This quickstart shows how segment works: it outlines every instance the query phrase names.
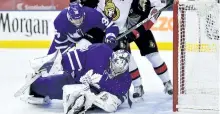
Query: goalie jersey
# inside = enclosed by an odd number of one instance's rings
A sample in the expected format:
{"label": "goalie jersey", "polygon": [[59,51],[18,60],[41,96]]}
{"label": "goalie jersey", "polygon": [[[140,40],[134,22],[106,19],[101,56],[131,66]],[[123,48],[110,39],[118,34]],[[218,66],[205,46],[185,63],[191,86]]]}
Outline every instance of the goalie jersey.
{"label": "goalie jersey", "polygon": [[98,43],[96,44],[91,45],[86,49],[79,49],[75,50],[63,55],[62,66],[63,64],[64,71],[71,73],[75,73],[71,75],[74,76],[74,80],[79,83],[80,77],[84,75],[87,71],[92,69],[94,73],[100,74],[102,76],[98,84],[100,86],[99,91],[106,91],[117,96],[124,96],[128,91],[130,87],[131,83],[131,78],[129,72],[127,71],[114,78],[110,79],[108,75],[109,75],[109,60],[113,52],[113,50],[109,48],[110,47],[105,44]]}

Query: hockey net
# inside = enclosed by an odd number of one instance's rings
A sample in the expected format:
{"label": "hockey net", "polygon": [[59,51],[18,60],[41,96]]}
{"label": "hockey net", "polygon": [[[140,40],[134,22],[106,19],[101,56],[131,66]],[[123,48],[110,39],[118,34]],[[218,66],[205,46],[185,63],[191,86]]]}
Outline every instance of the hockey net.
{"label": "hockey net", "polygon": [[219,33],[220,27],[220,8],[219,1],[215,0],[180,0],[174,4],[174,29],[173,34],[174,38],[173,65],[173,81],[174,85],[173,108],[174,112],[179,111],[187,111],[216,112],[216,113],[220,112],[220,99],[219,101],[220,93],[220,61],[219,63],[220,55],[219,51],[220,41]]}

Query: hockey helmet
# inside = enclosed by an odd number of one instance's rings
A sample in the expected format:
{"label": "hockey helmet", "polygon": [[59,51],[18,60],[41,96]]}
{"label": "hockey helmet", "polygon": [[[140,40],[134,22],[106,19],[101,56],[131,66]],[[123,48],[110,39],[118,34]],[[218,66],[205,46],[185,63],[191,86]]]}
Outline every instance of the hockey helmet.
{"label": "hockey helmet", "polygon": [[111,57],[110,58],[110,78],[113,78],[123,73],[128,70],[130,58],[130,53],[128,51],[122,50],[118,50],[114,52],[113,52]]}
{"label": "hockey helmet", "polygon": [[74,2],[70,3],[70,4],[68,8],[67,15],[68,20],[76,26],[78,27],[82,24],[84,19],[85,13],[83,9],[81,4],[77,2]]}

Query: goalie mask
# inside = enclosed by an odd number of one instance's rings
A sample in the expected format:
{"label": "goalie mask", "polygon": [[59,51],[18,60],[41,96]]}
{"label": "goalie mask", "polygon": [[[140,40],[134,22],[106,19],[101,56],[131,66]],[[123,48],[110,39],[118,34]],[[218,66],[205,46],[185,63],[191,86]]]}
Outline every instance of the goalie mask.
{"label": "goalie mask", "polygon": [[85,13],[83,10],[82,5],[77,2],[74,2],[70,3],[70,4],[68,8],[67,15],[67,19],[73,24],[78,27],[82,24],[84,19]]}
{"label": "goalie mask", "polygon": [[128,52],[124,50],[119,50],[115,52],[114,51],[111,57],[110,58],[110,76],[109,76],[111,79],[123,73],[127,70],[128,70],[129,63],[130,57],[130,56],[129,52]]}

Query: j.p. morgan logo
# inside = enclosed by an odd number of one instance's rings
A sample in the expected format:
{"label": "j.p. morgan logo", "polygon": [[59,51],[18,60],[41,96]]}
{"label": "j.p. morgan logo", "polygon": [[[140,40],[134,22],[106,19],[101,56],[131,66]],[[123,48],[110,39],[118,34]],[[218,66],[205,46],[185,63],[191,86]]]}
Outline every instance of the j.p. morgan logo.
{"label": "j.p. morgan logo", "polygon": [[3,31],[1,32],[18,33],[23,34],[28,37],[30,37],[34,35],[48,35],[48,28],[49,20],[36,18],[22,18],[21,16],[13,17],[9,16],[12,14],[8,13],[0,13],[0,32]]}

